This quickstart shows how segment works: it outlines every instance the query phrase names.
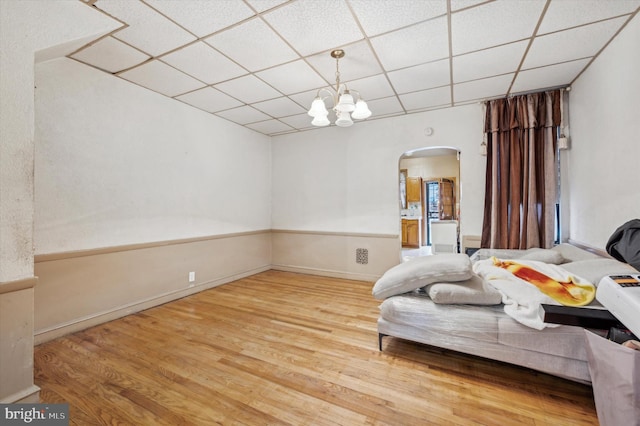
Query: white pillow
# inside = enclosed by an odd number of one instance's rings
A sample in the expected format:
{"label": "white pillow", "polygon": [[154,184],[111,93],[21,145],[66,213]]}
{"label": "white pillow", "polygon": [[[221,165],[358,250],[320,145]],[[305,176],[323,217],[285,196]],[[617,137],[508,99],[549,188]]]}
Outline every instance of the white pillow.
{"label": "white pillow", "polygon": [[452,283],[434,283],[427,286],[425,290],[434,303],[443,304],[462,304],[485,305],[496,305],[502,303],[502,296],[500,292],[486,282],[480,277],[474,274],[469,280]]}
{"label": "white pillow", "polygon": [[391,296],[406,293],[436,282],[454,282],[467,280],[473,275],[471,262],[467,254],[439,254],[429,256],[417,257],[393,267],[386,271],[383,275],[374,285],[372,293],[376,299],[384,299]]}
{"label": "white pillow", "polygon": [[614,259],[604,258],[599,258],[595,259],[583,260],[562,264],[560,267],[571,273],[580,277],[597,286],[602,278],[609,275],[628,274],[638,272],[631,266]]}
{"label": "white pillow", "polygon": [[557,265],[562,264],[565,260],[560,252],[549,249],[535,248],[530,248],[532,249],[527,249],[523,255],[518,258],[520,259],[537,261]]}

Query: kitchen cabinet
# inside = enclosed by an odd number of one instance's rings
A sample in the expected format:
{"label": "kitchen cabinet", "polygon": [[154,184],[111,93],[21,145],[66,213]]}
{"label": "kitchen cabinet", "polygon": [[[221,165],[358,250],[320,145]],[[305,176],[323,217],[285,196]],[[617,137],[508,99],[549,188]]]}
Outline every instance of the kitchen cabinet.
{"label": "kitchen cabinet", "polygon": [[421,202],[421,195],[422,177],[406,177],[406,196],[407,202]]}
{"label": "kitchen cabinet", "polygon": [[419,248],[421,244],[421,240],[420,225],[421,221],[419,218],[413,219],[406,219],[402,218],[402,247],[412,247]]}
{"label": "kitchen cabinet", "polygon": [[451,181],[446,179],[442,179],[440,183],[440,195],[441,201],[440,220],[450,220],[455,219],[455,206],[454,183]]}

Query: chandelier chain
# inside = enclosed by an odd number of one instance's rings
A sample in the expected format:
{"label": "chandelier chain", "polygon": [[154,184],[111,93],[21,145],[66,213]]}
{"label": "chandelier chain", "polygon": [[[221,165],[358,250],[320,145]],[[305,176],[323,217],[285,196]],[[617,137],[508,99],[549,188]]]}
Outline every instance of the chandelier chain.
{"label": "chandelier chain", "polygon": [[336,57],[336,74],[335,72],[336,80],[336,92],[339,92],[340,82],[339,62],[339,57]]}

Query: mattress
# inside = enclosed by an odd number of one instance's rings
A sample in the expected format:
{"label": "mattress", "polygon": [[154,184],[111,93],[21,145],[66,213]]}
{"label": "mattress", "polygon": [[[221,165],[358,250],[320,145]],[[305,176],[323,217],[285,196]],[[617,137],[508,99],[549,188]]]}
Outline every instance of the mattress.
{"label": "mattress", "polygon": [[412,341],[499,361],[514,364],[582,383],[591,383],[591,378],[586,361],[537,352],[504,345],[499,343],[484,342],[479,340],[446,334],[424,328],[420,328],[388,321],[380,317],[378,321],[378,332],[384,335]]}
{"label": "mattress", "polygon": [[584,342],[584,332],[581,327],[565,326],[550,327],[543,330],[536,330],[520,324],[504,313],[503,305],[485,306],[436,304],[426,294],[414,292],[391,297],[384,300],[380,306],[380,317],[387,323],[407,326],[422,331],[434,345],[440,345],[444,342],[456,344],[476,345],[475,349],[466,350],[467,354],[487,347],[482,343],[500,345],[505,351],[506,347],[573,360],[587,361]]}
{"label": "mattress", "polygon": [[439,334],[463,337],[493,343],[498,343],[498,320],[505,315],[502,309],[502,305],[480,307],[469,305],[452,305],[436,304],[425,293],[408,293],[385,299],[380,306],[380,317],[390,322],[414,327],[435,332]]}
{"label": "mattress", "polygon": [[561,326],[554,328],[546,328],[543,330],[534,330],[515,321],[511,318],[506,316],[498,321],[498,339],[501,344],[522,349],[543,353],[555,355],[578,360],[587,361],[587,357],[585,345],[584,329],[580,327],[568,326]]}

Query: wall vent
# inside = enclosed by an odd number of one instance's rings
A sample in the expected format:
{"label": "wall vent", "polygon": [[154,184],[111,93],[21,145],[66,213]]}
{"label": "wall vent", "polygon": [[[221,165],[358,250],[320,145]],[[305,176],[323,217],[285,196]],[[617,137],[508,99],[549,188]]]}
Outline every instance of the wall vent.
{"label": "wall vent", "polygon": [[362,248],[357,248],[356,251],[356,263],[361,264],[368,264],[368,249]]}

